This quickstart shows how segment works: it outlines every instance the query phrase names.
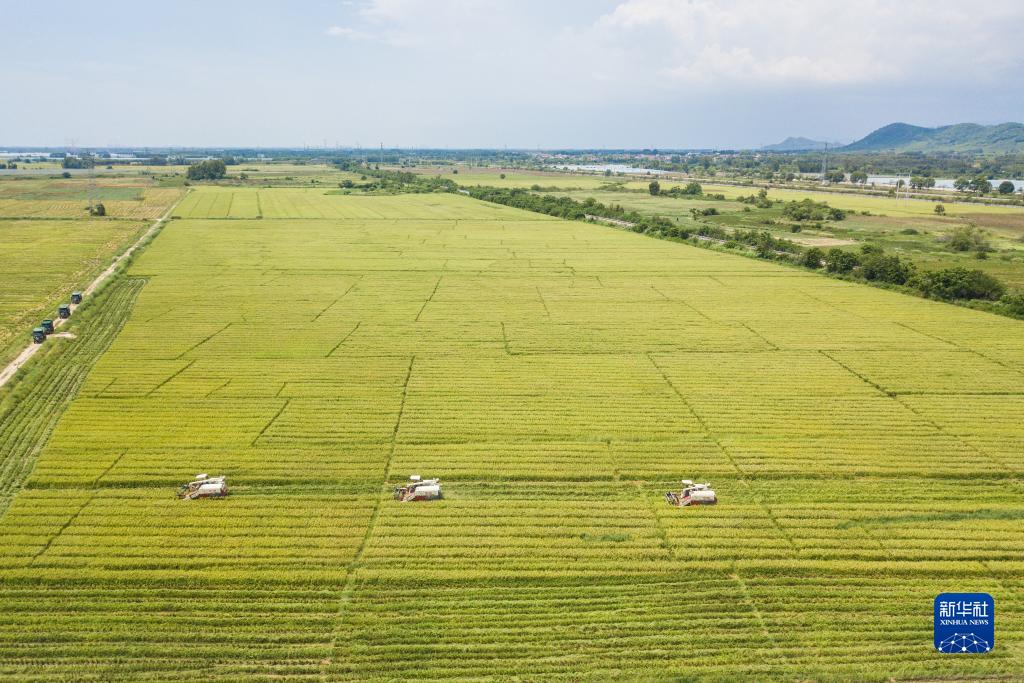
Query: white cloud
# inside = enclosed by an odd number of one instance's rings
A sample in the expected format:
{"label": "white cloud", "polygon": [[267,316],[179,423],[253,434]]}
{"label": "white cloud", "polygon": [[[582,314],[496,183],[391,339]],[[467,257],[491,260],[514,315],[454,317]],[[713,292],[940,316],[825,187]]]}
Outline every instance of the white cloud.
{"label": "white cloud", "polygon": [[335,25],[327,28],[325,32],[328,35],[334,37],[338,37],[356,40],[364,40],[373,37],[369,34],[349,27]]}
{"label": "white cloud", "polygon": [[577,37],[606,46],[625,47],[635,65],[642,65],[673,82],[683,84],[834,85],[993,76],[995,72],[1019,68],[1024,60],[1024,49],[1015,34],[1024,23],[1024,4],[1018,0],[988,0],[977,5],[945,0],[867,0],[851,1],[747,0],[624,0]]}
{"label": "white cloud", "polygon": [[428,49],[433,51],[444,50],[481,41],[493,41],[496,35],[508,30],[517,18],[532,16],[532,12],[518,6],[514,0],[367,0],[358,11],[358,15],[377,32],[383,41],[395,47]]}
{"label": "white cloud", "polygon": [[705,95],[735,96],[762,105],[772,99],[782,108],[799,96],[844,98],[845,108],[864,97],[897,98],[910,91],[953,92],[961,83],[1001,92],[1017,87],[1024,72],[1024,48],[1015,31],[1024,24],[1024,0],[988,0],[976,6],[948,0],[683,0],[489,0],[358,0],[328,32],[338,38],[372,42],[375,53],[375,64],[403,65],[389,74],[408,74],[404,87],[422,101],[437,101],[439,106],[465,101],[532,106],[537,111],[593,109],[640,101],[650,107],[670,101],[681,107],[712,107]]}

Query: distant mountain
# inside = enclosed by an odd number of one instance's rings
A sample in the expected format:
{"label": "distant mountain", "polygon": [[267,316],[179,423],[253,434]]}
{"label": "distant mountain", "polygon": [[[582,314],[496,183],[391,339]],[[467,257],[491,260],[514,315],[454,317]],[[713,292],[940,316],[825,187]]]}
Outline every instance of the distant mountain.
{"label": "distant mountain", "polygon": [[825,148],[826,144],[834,146],[833,143],[827,143],[823,141],[814,140],[803,137],[788,137],[780,143],[762,146],[761,150],[782,152],[795,151],[820,150]]}
{"label": "distant mountain", "polygon": [[916,126],[904,123],[893,123],[876,130],[860,140],[841,148],[841,151],[912,151],[929,152],[952,151],[991,153],[1024,153],[1024,123],[1007,123],[989,126],[967,123],[931,128]]}

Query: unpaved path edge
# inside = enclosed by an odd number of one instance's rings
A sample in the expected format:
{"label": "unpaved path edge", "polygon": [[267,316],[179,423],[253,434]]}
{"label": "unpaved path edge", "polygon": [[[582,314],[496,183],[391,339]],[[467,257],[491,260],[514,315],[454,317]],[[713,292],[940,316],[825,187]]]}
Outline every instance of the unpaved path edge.
{"label": "unpaved path edge", "polygon": [[[83,296],[89,296],[108,278],[114,273],[118,265],[136,251],[136,249],[155,233],[168,219],[172,212],[191,190],[189,189],[158,219],[132,244],[115,258],[112,263],[93,280],[83,291]],[[14,377],[19,369],[23,366],[41,349],[43,345],[32,342],[0,372],[0,387],[2,387]],[[54,327],[60,327],[66,319],[57,318],[54,322]],[[76,306],[72,304],[71,308],[73,313]]]}

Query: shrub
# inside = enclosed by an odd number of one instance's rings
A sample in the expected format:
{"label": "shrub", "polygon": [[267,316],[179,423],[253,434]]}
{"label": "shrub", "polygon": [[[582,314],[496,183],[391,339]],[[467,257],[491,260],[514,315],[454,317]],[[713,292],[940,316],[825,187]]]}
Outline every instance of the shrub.
{"label": "shrub", "polygon": [[768,193],[767,189],[762,188],[757,195],[752,195],[748,197],[741,196],[737,198],[737,201],[753,205],[759,208],[771,208],[773,205],[773,201],[767,198]]}
{"label": "shrub", "polygon": [[828,204],[816,202],[808,198],[798,202],[794,201],[788,202],[783,210],[783,215],[788,219],[799,221],[843,220],[847,216],[843,210],[830,207]]}
{"label": "shrub", "polygon": [[696,196],[702,196],[703,194],[702,186],[696,182],[691,182],[683,187],[673,187],[667,190],[661,190],[659,184],[659,192],[661,195],[673,197]]}
{"label": "shrub", "polygon": [[1000,301],[1006,311],[1013,315],[1020,316],[1024,316],[1024,293],[1017,293],[1004,295]]}
{"label": "shrub", "polygon": [[963,252],[972,250],[983,251],[990,251],[991,247],[983,233],[972,225],[956,227],[945,239],[948,247],[954,251]]}
{"label": "shrub", "polygon": [[976,299],[997,300],[1005,294],[1005,286],[998,280],[992,276],[979,270],[970,270],[960,267],[923,273],[915,278],[914,284],[927,296],[938,299],[948,300],[965,299]]}
{"label": "shrub", "polygon": [[709,207],[703,209],[691,208],[690,212],[694,219],[701,217],[711,216],[718,215],[718,210],[714,207]]}
{"label": "shrub", "polygon": [[844,274],[852,272],[859,264],[859,260],[856,254],[834,247],[828,251],[825,257],[825,263],[827,271],[831,273],[835,273]]}
{"label": "shrub", "polygon": [[822,267],[825,257],[825,253],[819,247],[812,247],[803,253],[799,261],[800,265],[814,269],[818,269]]}
{"label": "shrub", "polygon": [[884,282],[894,284],[905,284],[914,274],[912,266],[901,261],[898,256],[884,254],[881,249],[877,249],[863,255],[860,260],[860,276],[866,280]]}

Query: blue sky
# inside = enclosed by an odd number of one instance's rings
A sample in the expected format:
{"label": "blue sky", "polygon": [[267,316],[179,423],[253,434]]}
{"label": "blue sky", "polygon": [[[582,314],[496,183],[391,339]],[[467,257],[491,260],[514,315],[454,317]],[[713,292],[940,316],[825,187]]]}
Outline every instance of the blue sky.
{"label": "blue sky", "polygon": [[992,0],[975,4],[942,0],[773,0],[352,0],[280,2],[218,0],[165,2],[0,2],[5,38],[0,70],[0,145],[110,145],[283,146],[320,145],[494,147],[755,147],[793,135],[851,141],[888,122],[901,121],[929,126],[966,121],[993,123],[1024,119],[1024,1]]}

